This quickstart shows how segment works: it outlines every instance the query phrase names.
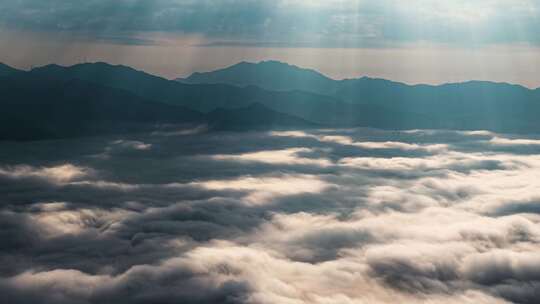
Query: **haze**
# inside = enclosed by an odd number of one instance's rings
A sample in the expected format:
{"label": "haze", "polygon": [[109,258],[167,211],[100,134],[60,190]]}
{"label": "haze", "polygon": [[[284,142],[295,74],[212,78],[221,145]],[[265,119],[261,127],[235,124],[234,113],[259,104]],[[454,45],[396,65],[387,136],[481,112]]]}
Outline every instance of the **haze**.
{"label": "haze", "polygon": [[375,1],[353,0],[313,1],[268,0],[250,1],[192,1],[162,0],[158,1],[134,0],[109,1],[103,0],[83,1],[50,1],[26,0],[22,1],[3,1],[0,6],[0,61],[24,69],[51,63],[70,64],[100,61],[127,65],[170,78],[186,76],[196,71],[209,71],[244,61],[278,60],[318,70],[336,79],[370,76],[412,83],[439,83],[464,81],[473,79],[515,83],[535,88],[540,86],[540,48],[539,1],[525,0],[430,1],[426,0],[402,1],[393,0]]}

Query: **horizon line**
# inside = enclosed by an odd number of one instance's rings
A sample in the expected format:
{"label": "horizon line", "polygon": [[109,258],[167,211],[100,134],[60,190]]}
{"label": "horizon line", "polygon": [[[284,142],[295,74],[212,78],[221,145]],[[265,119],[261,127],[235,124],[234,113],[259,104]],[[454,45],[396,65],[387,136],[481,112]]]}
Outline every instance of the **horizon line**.
{"label": "horizon line", "polygon": [[456,85],[474,82],[480,82],[503,85],[517,86],[532,91],[540,90],[540,86],[536,87],[530,87],[523,84],[504,81],[499,81],[475,79],[464,80],[462,81],[434,83],[435,84],[417,82],[419,83],[413,83],[402,81],[398,81],[390,79],[378,77],[374,77],[367,75],[360,75],[355,78],[344,78],[338,79],[331,77],[316,69],[303,67],[283,61],[271,59],[267,59],[256,62],[243,60],[236,63],[211,70],[205,71],[195,71],[188,75],[172,78],[165,77],[161,75],[152,73],[132,66],[121,64],[117,64],[105,61],[82,61],[77,63],[65,65],[53,62],[37,66],[32,65],[29,69],[19,68],[14,67],[11,65],[0,61],[0,65],[4,65],[13,69],[25,72],[31,72],[32,70],[56,65],[64,68],[68,68],[80,65],[89,64],[105,64],[111,66],[130,68],[136,71],[171,81],[177,81],[181,79],[184,79],[196,73],[202,74],[206,73],[210,73],[226,69],[244,63],[256,65],[264,63],[273,62],[293,67],[299,69],[315,72],[328,79],[334,81],[338,81],[357,80],[365,78],[373,80],[379,80],[391,82],[404,85],[411,87],[421,86],[438,87],[449,85]]}

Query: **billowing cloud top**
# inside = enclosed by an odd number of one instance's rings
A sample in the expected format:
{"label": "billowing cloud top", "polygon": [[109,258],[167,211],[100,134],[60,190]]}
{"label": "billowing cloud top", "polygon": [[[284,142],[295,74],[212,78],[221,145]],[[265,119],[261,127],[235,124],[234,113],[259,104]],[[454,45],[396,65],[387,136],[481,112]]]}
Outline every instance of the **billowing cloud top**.
{"label": "billowing cloud top", "polygon": [[195,33],[225,40],[217,43],[239,43],[289,45],[309,45],[337,47],[380,46],[408,43],[431,42],[464,45],[512,43],[540,44],[540,2],[536,0],[487,0],[465,1],[415,0],[409,1],[387,0],[370,1],[366,0],[332,0],[328,1],[302,0],[122,0],[115,1],[105,0],[74,1],[54,0],[49,1],[29,0],[11,1],[0,2],[0,26],[7,28],[46,29],[55,31],[78,30],[90,32],[155,31]]}
{"label": "billowing cloud top", "polygon": [[302,130],[283,132],[206,133],[133,134],[124,138],[105,137],[22,143],[0,143],[0,303],[22,303],[221,303],[269,304],[414,303],[445,304],[456,303],[539,303],[540,278],[540,137],[516,137],[485,132],[429,131],[400,132],[354,129],[350,130]]}

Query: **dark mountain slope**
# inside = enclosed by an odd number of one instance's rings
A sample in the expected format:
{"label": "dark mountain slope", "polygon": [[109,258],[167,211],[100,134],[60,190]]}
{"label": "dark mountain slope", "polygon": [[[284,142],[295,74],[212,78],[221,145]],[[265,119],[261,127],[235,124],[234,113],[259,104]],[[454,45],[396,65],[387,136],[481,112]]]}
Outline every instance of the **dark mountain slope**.
{"label": "dark mountain slope", "polygon": [[397,111],[404,111],[455,119],[470,115],[476,116],[483,119],[491,118],[500,119],[510,115],[526,116],[530,119],[540,111],[540,90],[530,90],[522,86],[481,81],[473,81],[435,86],[429,85],[411,85],[380,79],[375,79],[366,77],[336,81],[312,70],[303,69],[283,63],[273,61],[257,63],[241,63],[234,66],[206,73],[196,73],[182,81],[190,83],[224,83],[242,86],[249,84],[272,90],[299,90],[331,96],[335,98],[349,103],[362,104],[370,104]]}
{"label": "dark mountain slope", "polygon": [[295,128],[307,128],[320,127],[320,125],[315,124],[291,115],[286,114],[274,111],[259,103],[255,103],[247,107],[238,109],[225,109],[221,108],[214,110],[207,114],[207,118],[211,127],[214,129],[223,130],[253,130],[264,129]]}
{"label": "dark mountain slope", "polygon": [[[103,63],[83,64],[68,67],[62,67],[53,65],[33,70],[30,74],[63,79],[79,79],[126,90],[144,98],[153,101],[185,106],[198,111],[207,112],[217,109],[234,109],[247,107],[254,103],[259,103],[275,111],[295,116],[314,123],[331,126],[368,126],[373,123],[378,127],[395,128],[401,128],[405,125],[409,126],[408,121],[417,121],[421,118],[427,118],[411,113],[399,113],[374,105],[355,105],[342,102],[338,99],[322,95],[297,91],[268,91],[254,86],[250,86],[242,88],[223,84],[199,85],[186,85],[154,76],[123,66],[115,66]],[[424,120],[419,123],[428,126]]]}
{"label": "dark mountain slope", "polygon": [[460,116],[464,113],[478,113],[488,111],[490,115],[498,112],[505,114],[526,114],[527,111],[540,105],[539,95],[533,91],[520,86],[501,83],[474,81],[436,86],[422,85],[410,86],[385,80],[364,78],[357,80],[350,80],[342,82],[341,87],[335,94],[341,98],[350,102],[375,104],[383,106],[391,106],[397,110],[405,109],[419,113],[432,114],[439,114]]}
{"label": "dark mountain slope", "polygon": [[205,123],[204,115],[190,109],[148,101],[128,92],[74,79],[68,80],[63,80],[40,77],[33,75],[18,75],[13,77],[3,77],[0,82],[0,93],[2,110],[0,114],[0,139],[22,140],[73,137],[98,134],[135,131],[156,123]]}
{"label": "dark mountain slope", "polygon": [[30,73],[22,73],[13,76],[0,78],[0,105],[3,109],[0,113],[0,140],[36,140],[148,131],[163,125],[207,125],[212,130],[229,130],[246,131],[272,128],[303,127],[311,127],[315,125],[297,117],[277,112],[256,103],[244,108],[228,109],[218,109],[205,114],[180,106],[176,106],[147,100],[129,92],[74,78],[57,78]]}
{"label": "dark mountain slope", "polygon": [[[539,91],[511,85],[476,81],[438,86],[421,85],[411,86],[384,80],[365,78],[335,82],[341,87],[334,93],[345,97],[333,97],[296,90],[290,91],[269,91],[253,86],[241,87],[221,84],[190,85],[171,81],[126,67],[97,63],[64,67],[53,65],[15,74],[1,83],[2,104],[14,108],[3,115],[11,124],[54,136],[61,136],[105,132],[97,129],[122,129],[126,123],[146,124],[166,122],[203,122],[217,127],[247,130],[264,126],[317,125],[328,127],[352,127],[359,126],[389,129],[451,129],[470,130],[481,129],[510,133],[540,133],[540,108]],[[120,121],[122,126],[111,128]],[[4,130],[4,135],[9,136],[10,132]],[[206,117],[198,112],[209,113]],[[66,129],[71,124],[76,127]]]}
{"label": "dark mountain slope", "polygon": [[14,68],[2,63],[0,63],[0,77],[13,75],[13,74],[22,72],[23,71]]}
{"label": "dark mountain slope", "polygon": [[[479,128],[507,132],[538,132],[538,117],[540,113],[540,90],[531,90],[518,85],[480,81],[473,81],[435,86],[431,85],[409,85],[382,79],[364,78],[336,81],[310,70],[305,70],[279,62],[263,63],[254,64],[245,63],[212,72],[195,74],[185,80],[191,83],[201,83],[206,82],[235,84],[241,86],[247,83],[270,89],[280,89],[301,90],[333,96],[334,109],[318,104],[301,104],[306,108],[303,114],[299,113],[298,103],[285,105],[279,102],[268,106],[277,109],[279,103],[279,111],[300,116],[306,119],[321,122],[319,118],[315,119],[312,115],[323,115],[318,111],[327,111],[328,117],[336,117],[327,121],[340,121],[344,124],[354,123],[359,120],[363,123],[374,123],[372,117],[377,117],[376,122],[380,123],[380,119],[386,119],[388,128],[393,128],[415,120],[414,115],[425,118],[416,122],[421,127],[443,127],[463,129]],[[403,120],[397,124],[392,120]],[[346,118],[341,121],[337,116]],[[339,100],[347,104],[339,104]],[[384,110],[384,115],[379,114]]]}
{"label": "dark mountain slope", "polygon": [[32,70],[32,74],[48,77],[67,79],[79,79],[115,88],[126,90],[146,99],[176,105],[183,105],[202,112],[208,112],[218,108],[232,108],[245,107],[256,102],[267,104],[276,100],[291,102],[310,100],[314,102],[325,102],[334,98],[303,92],[297,92],[293,94],[286,94],[264,90],[257,87],[240,88],[235,86],[221,84],[189,85],[171,81],[123,66],[115,66],[104,63],[93,63],[91,64],[81,64],[69,67],[63,67],[55,65],[51,65]]}
{"label": "dark mountain slope", "polygon": [[299,90],[327,95],[335,90],[335,81],[313,70],[299,68],[299,67],[275,61],[265,61],[256,64],[254,63],[242,62],[232,66],[223,69],[205,73],[195,73],[184,79],[179,78],[177,81],[189,84],[224,84],[235,85],[243,87],[248,86],[257,86],[268,90],[281,91],[286,91]]}

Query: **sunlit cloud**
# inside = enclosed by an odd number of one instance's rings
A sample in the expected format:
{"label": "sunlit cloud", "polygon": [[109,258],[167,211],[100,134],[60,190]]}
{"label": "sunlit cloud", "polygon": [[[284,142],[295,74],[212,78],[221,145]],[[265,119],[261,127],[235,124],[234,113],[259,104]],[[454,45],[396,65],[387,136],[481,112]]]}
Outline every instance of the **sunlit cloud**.
{"label": "sunlit cloud", "polygon": [[528,145],[535,146],[540,145],[540,140],[534,139],[516,139],[497,137],[492,137],[494,138],[490,139],[490,143],[497,145],[505,146]]}
{"label": "sunlit cloud", "polygon": [[199,186],[212,190],[228,190],[247,191],[246,202],[256,205],[268,203],[274,199],[279,197],[307,193],[320,193],[332,186],[332,185],[315,176],[305,175],[285,175],[277,177],[246,177],[233,180],[214,180],[202,182],[192,183],[192,185]]}
{"label": "sunlit cloud", "polygon": [[430,152],[443,151],[449,147],[445,144],[424,145],[392,141],[382,141],[378,142],[370,141],[355,141],[351,136],[337,135],[313,134],[300,131],[273,131],[269,133],[273,136],[276,136],[298,138],[312,138],[321,142],[341,144],[341,145],[352,146],[368,149],[398,149],[406,151],[409,150],[421,150]]}
{"label": "sunlit cloud", "polygon": [[96,209],[62,210],[50,210],[50,208],[30,216],[32,220],[47,237],[55,237],[60,235],[69,234],[75,235],[80,233],[93,231],[96,232],[104,230],[109,226],[120,221],[128,216],[129,212],[122,210],[109,211]]}
{"label": "sunlit cloud", "polygon": [[137,141],[115,140],[117,141],[112,142],[111,147],[112,145],[111,149],[113,149],[116,147],[125,148],[129,148],[137,150],[149,150],[152,148],[152,144],[148,144],[143,142]]}
{"label": "sunlit cloud", "polygon": [[[393,132],[377,130],[351,129],[295,131],[285,133],[199,134],[195,137],[148,134],[132,135],[128,144],[106,158],[87,157],[113,144],[110,139],[83,139],[60,141],[59,146],[75,150],[51,150],[39,143],[4,143],[6,149],[30,149],[55,161],[58,153],[64,155],[89,175],[65,174],[75,169],[43,170],[57,167],[44,158],[42,166],[2,166],[2,196],[5,203],[0,209],[1,237],[0,258],[19,261],[1,265],[6,274],[0,280],[0,291],[14,303],[24,303],[29,300],[47,303],[99,302],[132,303],[142,298],[160,302],[170,299],[184,302],[221,303],[233,299],[240,303],[442,303],[526,303],[537,298],[540,208],[536,207],[540,198],[540,158],[528,141],[535,141],[535,137],[502,135],[486,132],[422,131]],[[137,175],[121,164],[137,160]],[[332,160],[331,166],[303,162],[307,160]],[[137,143],[152,144],[151,150],[137,150]],[[199,148],[185,151],[187,141]],[[19,192],[22,182],[27,190]],[[431,150],[417,150],[433,145]],[[243,142],[242,148],[232,143]]]}
{"label": "sunlit cloud", "polygon": [[11,167],[6,167],[0,168],[0,175],[6,176],[12,178],[18,179],[23,178],[37,178],[56,183],[65,183],[88,176],[93,172],[90,169],[76,166],[71,164],[66,164],[64,165],[49,167],[39,167],[41,168],[23,165]]}
{"label": "sunlit cloud", "polygon": [[218,160],[228,160],[248,162],[257,162],[273,164],[309,165],[313,165],[323,167],[333,165],[328,159],[320,159],[308,158],[299,156],[300,153],[306,153],[313,152],[313,149],[301,148],[291,148],[291,149],[272,151],[262,151],[237,155],[216,155],[211,158]]}

